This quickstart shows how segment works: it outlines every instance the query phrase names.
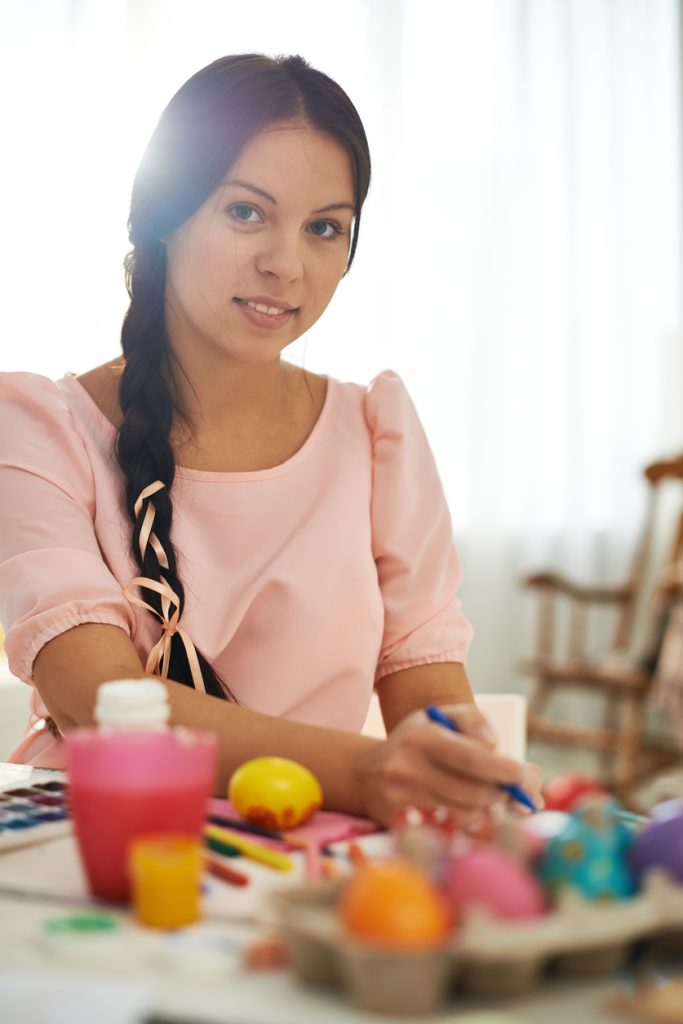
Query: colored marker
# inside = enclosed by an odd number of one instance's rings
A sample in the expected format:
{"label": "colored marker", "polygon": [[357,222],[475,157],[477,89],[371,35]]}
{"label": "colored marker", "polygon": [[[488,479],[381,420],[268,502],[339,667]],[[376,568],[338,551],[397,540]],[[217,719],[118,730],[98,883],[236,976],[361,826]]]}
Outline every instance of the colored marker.
{"label": "colored marker", "polygon": [[[521,787],[511,784],[499,784],[501,789],[508,793],[511,797],[533,812],[536,812],[538,809],[530,797]],[[429,705],[426,709],[426,714],[430,720],[452,731],[457,733],[461,732],[454,720],[450,718],[433,705]]]}
{"label": "colored marker", "polygon": [[209,825],[204,828],[205,839],[214,841],[236,849],[244,856],[278,870],[289,871],[293,866],[293,861],[288,855],[266,847],[240,834],[232,832],[214,825]]}
{"label": "colored marker", "polygon": [[233,868],[217,858],[206,856],[204,862],[207,871],[212,875],[234,886],[244,886],[250,883],[250,879],[248,875]]}
{"label": "colored marker", "polygon": [[274,840],[290,846],[305,849],[308,844],[306,840],[296,836],[289,835],[279,830],[257,825],[249,822],[219,815],[210,814],[207,819],[209,823],[254,835]]}
{"label": "colored marker", "polygon": [[241,856],[241,851],[234,846],[226,842],[220,841],[214,838],[205,837],[205,844],[207,848],[226,857],[237,857]]}

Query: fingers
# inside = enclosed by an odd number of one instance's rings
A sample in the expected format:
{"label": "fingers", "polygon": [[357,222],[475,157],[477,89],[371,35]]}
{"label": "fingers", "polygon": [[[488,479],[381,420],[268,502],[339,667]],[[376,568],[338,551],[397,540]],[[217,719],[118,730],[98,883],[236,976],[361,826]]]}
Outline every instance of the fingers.
{"label": "fingers", "polygon": [[498,754],[469,735],[449,732],[440,726],[426,722],[419,732],[416,726],[415,739],[429,749],[431,759],[450,772],[493,785],[510,784],[521,785],[523,777],[523,765],[514,759]]}
{"label": "fingers", "polygon": [[474,704],[469,703],[440,705],[439,710],[454,723],[461,734],[468,735],[492,748],[496,746],[498,739],[495,732],[486,718]]}
{"label": "fingers", "polygon": [[464,776],[459,776],[445,770],[435,764],[422,761],[418,763],[397,758],[386,765],[381,787],[387,810],[384,823],[390,824],[394,815],[408,805],[425,806],[445,806],[456,812],[459,826],[466,829],[475,825],[487,809],[505,800],[505,794],[501,789]]}
{"label": "fingers", "polygon": [[[477,708],[470,704],[443,706],[440,710],[456,723],[461,735],[467,735],[484,742],[491,746],[495,746],[495,741],[492,745],[489,740],[494,734],[485,718]],[[516,779],[503,776],[497,776],[498,780],[503,783],[520,785],[529,796],[539,810],[545,806],[542,791],[543,776],[540,767],[532,762],[521,765],[521,777]],[[530,813],[518,803],[513,801],[514,808],[525,813]],[[506,759],[509,768],[511,759]],[[502,770],[502,765],[498,764],[498,770]]]}
{"label": "fingers", "polygon": [[453,732],[429,720],[423,711],[413,712],[394,729],[386,741],[373,747],[357,766],[361,788],[370,814],[383,824],[389,825],[397,811],[410,804],[430,806],[441,804],[456,811],[462,828],[472,828],[487,809],[508,799],[501,785],[529,786],[531,799],[540,806],[540,772],[534,764],[526,766],[513,759],[495,753],[491,746],[484,717],[471,705],[450,705],[439,708],[457,723],[459,731]]}
{"label": "fingers", "polygon": [[478,817],[482,812],[496,803],[502,802],[506,794],[497,786],[463,776],[459,776],[435,766],[430,769],[428,780],[430,803],[448,806],[469,817]]}
{"label": "fingers", "polygon": [[538,809],[543,810],[545,803],[542,793],[543,776],[540,767],[536,764],[528,761],[523,767],[522,787],[532,800]]}
{"label": "fingers", "polygon": [[420,799],[428,805],[441,804],[467,812],[479,812],[493,803],[504,799],[504,794],[498,786],[447,770],[434,762],[425,759],[417,763],[413,761],[397,761],[393,766],[393,785],[407,793],[415,790],[417,781],[420,789]]}

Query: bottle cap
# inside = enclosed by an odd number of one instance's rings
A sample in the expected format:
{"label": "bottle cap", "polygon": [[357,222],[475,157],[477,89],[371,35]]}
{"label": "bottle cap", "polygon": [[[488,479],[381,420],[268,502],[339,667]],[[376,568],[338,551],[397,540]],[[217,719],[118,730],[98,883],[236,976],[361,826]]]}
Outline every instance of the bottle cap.
{"label": "bottle cap", "polygon": [[166,687],[160,682],[153,679],[145,678],[107,682],[99,685],[95,710],[95,719],[102,731],[165,731],[168,727],[170,709]]}

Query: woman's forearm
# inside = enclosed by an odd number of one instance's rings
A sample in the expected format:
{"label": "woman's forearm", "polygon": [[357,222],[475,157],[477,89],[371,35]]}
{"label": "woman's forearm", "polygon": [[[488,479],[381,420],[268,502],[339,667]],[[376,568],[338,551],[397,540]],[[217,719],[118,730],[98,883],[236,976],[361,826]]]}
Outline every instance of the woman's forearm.
{"label": "woman's forearm", "polygon": [[[501,798],[500,784],[522,784],[523,765],[495,753],[481,732],[484,719],[473,705],[462,666],[426,666],[397,673],[379,686],[389,718],[390,734],[385,740],[269,716],[168,681],[172,724],[213,732],[218,736],[219,758],[216,792],[224,795],[230,776],[238,766],[253,757],[266,755],[290,757],[306,766],[320,779],[326,808],[373,817],[388,826],[397,812],[408,804],[429,805],[440,802],[457,809],[463,823],[474,821],[482,808]],[[92,723],[98,685],[105,680],[146,675],[134,646],[124,630],[110,625],[82,624],[46,643],[34,661],[34,681],[51,715],[62,731]],[[458,735],[433,725],[419,708],[433,699],[457,719],[461,731]]]}
{"label": "woman's forearm", "polygon": [[307,766],[319,780],[324,794],[324,803],[327,808],[354,814],[366,814],[367,810],[363,796],[360,773],[357,769],[365,753],[383,741],[345,731],[306,724],[280,718],[276,718],[209,696],[199,694],[182,685],[168,682],[172,723],[216,732],[219,742],[219,766],[217,784],[221,794],[225,793],[228,780],[235,769],[245,761],[258,756],[278,756],[290,758]]}
{"label": "woman's forearm", "polygon": [[[359,815],[366,812],[362,785],[358,782],[359,766],[364,754],[381,741],[349,732],[308,725],[263,714],[196,691],[178,683],[167,681],[171,710],[171,724],[212,731],[218,735],[219,757],[216,792],[224,796],[230,775],[239,765],[253,757],[268,755],[288,757],[306,765],[321,782],[326,807]],[[42,698],[61,731],[93,723],[97,688],[101,682],[121,678],[144,677],[145,673],[131,640],[124,631],[114,626],[89,623],[77,626],[55,638],[43,647],[34,664],[34,681]]]}

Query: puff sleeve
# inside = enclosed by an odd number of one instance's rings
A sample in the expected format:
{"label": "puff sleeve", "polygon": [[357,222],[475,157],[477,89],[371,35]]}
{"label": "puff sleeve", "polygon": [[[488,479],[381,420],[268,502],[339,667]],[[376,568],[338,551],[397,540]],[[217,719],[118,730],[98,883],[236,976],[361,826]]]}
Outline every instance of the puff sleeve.
{"label": "puff sleeve", "polygon": [[104,561],[95,532],[96,491],[90,460],[58,385],[46,378],[26,373],[0,373],[0,620],[6,630],[5,645],[12,673],[30,683],[35,656],[46,642],[83,621],[117,625],[132,635],[135,618],[119,584]]}
{"label": "puff sleeve", "polygon": [[459,561],[453,538],[450,516],[434,459],[412,401],[401,379],[391,371],[385,371],[371,382],[366,395],[366,418],[373,440],[372,530],[373,550],[384,607],[384,631],[375,682],[393,672],[423,664],[465,660],[473,631],[462,612],[456,595],[461,576]]}

